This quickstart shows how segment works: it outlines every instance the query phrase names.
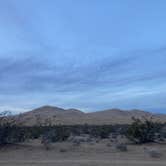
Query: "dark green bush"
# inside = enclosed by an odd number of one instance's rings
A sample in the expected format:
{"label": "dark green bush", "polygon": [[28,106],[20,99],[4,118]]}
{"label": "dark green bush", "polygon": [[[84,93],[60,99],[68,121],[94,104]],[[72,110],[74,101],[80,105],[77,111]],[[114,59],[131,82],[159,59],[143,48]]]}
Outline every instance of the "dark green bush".
{"label": "dark green bush", "polygon": [[104,125],[102,126],[93,126],[90,130],[88,134],[92,137],[104,139],[109,137],[109,136],[112,131],[112,127],[110,126]]}
{"label": "dark green bush", "polygon": [[49,130],[44,132],[44,136],[45,134],[51,142],[59,142],[66,141],[69,136],[70,136],[70,132],[65,127],[61,126],[61,127],[50,128]]}
{"label": "dark green bush", "polygon": [[143,120],[139,119],[133,118],[133,123],[129,126],[126,134],[129,139],[135,143],[143,143],[154,142],[156,138],[156,134],[160,131],[161,127],[161,124],[157,122],[154,122],[152,118],[149,119],[145,118],[141,119]]}

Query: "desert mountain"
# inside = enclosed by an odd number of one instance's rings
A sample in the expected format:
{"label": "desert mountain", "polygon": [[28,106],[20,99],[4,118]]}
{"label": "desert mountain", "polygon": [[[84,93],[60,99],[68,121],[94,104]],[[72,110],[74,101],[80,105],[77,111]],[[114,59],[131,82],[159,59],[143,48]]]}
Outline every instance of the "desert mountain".
{"label": "desert mountain", "polygon": [[71,109],[65,109],[57,107],[49,106],[44,106],[39,108],[38,108],[28,112],[16,116],[23,125],[27,125],[29,126],[39,124],[45,125],[52,124],[56,125],[61,124],[67,125],[82,124],[94,124],[98,125],[103,124],[128,124],[132,122],[132,117],[140,118],[145,117],[149,118],[153,116],[154,120],[160,121],[162,122],[166,122],[166,115],[160,115],[154,114],[140,110],[129,110],[111,109],[102,111],[87,113],[85,113],[79,110],[73,108]]}

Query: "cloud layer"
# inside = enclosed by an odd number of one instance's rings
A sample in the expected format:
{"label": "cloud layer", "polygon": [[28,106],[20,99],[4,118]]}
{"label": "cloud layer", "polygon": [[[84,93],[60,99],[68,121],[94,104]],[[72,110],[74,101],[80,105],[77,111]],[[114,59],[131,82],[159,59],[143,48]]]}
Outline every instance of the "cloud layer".
{"label": "cloud layer", "polygon": [[57,2],[52,0],[46,3],[45,1],[24,1],[19,0],[13,1],[6,0],[0,4],[0,16],[1,20],[0,36],[1,34],[0,42],[1,46],[0,55],[0,109],[11,109],[17,111],[29,109],[42,105],[49,104],[65,107],[76,107],[87,111],[91,111],[113,107],[117,107],[125,109],[137,108],[162,112],[166,107],[164,100],[166,96],[166,80],[165,76],[166,72],[166,49],[165,45],[166,36],[165,32],[166,24],[164,20],[166,13],[163,7],[166,3],[163,1],[152,3],[151,1],[141,2],[132,1],[128,0],[125,4],[121,1],[107,1],[103,2],[99,1],[92,2],[86,1],[82,2],[72,1]]}

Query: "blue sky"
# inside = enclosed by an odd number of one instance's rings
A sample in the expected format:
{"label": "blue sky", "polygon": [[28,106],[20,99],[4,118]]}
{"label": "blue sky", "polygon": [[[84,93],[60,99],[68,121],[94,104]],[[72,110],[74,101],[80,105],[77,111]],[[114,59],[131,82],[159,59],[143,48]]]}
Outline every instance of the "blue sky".
{"label": "blue sky", "polygon": [[27,110],[44,105],[53,105],[66,108],[74,107],[87,111],[94,111],[110,108],[133,109],[131,108],[143,109],[149,111],[164,112],[166,109],[166,104],[165,100],[166,96],[166,41],[166,1],[164,0],[107,0],[51,0],[47,1],[43,0],[1,0],[0,3],[0,86],[0,110],[9,109],[17,112]]}

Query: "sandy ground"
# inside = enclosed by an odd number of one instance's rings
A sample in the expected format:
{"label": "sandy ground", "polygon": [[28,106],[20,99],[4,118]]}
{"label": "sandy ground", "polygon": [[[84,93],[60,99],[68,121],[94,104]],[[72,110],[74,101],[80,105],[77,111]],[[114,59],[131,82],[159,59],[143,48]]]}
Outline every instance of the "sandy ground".
{"label": "sandy ground", "polygon": [[[147,145],[128,145],[128,152],[120,152],[115,149],[114,146],[107,146],[108,142],[106,140],[96,144],[84,143],[79,146],[74,146],[70,143],[59,143],[53,144],[51,150],[47,151],[40,144],[37,140],[36,141],[24,143],[24,144],[15,145],[4,147],[0,149],[0,166],[166,166],[166,145],[149,144]],[[147,153],[144,151],[144,147],[147,147],[159,149],[163,153],[162,157],[157,159],[149,157]],[[64,150],[66,152],[59,152]]]}

